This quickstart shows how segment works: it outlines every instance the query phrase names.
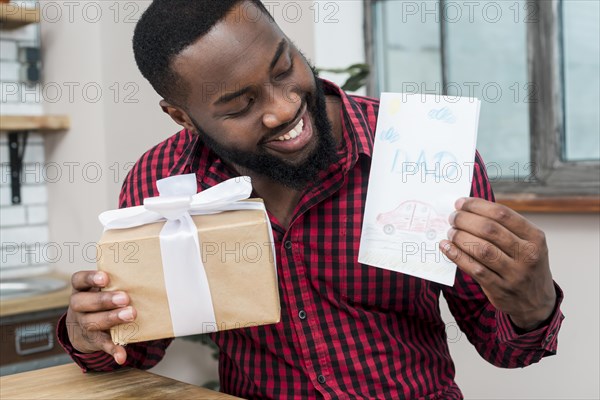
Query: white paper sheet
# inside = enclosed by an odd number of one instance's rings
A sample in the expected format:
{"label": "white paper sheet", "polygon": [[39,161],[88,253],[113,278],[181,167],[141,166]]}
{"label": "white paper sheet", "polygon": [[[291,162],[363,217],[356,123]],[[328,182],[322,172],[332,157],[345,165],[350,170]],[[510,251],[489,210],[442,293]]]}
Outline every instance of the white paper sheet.
{"label": "white paper sheet", "polygon": [[449,261],[439,249],[439,241],[446,239],[449,228],[448,217],[454,210],[454,203],[458,198],[469,196],[473,174],[480,101],[473,98],[415,94],[382,93],[369,184],[365,209],[358,261],[365,264],[404,273],[450,286],[454,284],[456,265]]}

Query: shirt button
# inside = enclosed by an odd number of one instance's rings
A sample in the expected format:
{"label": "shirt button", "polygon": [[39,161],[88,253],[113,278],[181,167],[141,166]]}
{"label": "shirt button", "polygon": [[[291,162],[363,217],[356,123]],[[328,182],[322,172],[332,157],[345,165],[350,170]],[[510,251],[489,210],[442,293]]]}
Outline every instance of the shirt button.
{"label": "shirt button", "polygon": [[317,378],[318,382],[322,384],[326,382],[326,378],[322,375],[319,375]]}
{"label": "shirt button", "polygon": [[298,314],[298,317],[302,320],[304,320],[306,317],[306,312],[304,310],[300,310]]}
{"label": "shirt button", "polygon": [[287,240],[284,244],[285,248],[289,250],[290,249],[292,248],[292,242],[288,240],[288,242]]}
{"label": "shirt button", "polygon": [[554,333],[551,333],[547,335],[546,340],[545,338],[546,343],[549,343],[552,339],[554,335],[552,334]]}

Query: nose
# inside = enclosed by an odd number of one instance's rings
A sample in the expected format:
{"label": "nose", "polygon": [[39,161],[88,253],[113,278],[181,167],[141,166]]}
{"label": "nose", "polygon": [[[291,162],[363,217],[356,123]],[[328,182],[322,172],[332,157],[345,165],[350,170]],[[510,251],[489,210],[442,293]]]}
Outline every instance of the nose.
{"label": "nose", "polygon": [[289,92],[284,89],[275,87],[271,92],[271,98],[268,104],[268,108],[264,113],[262,118],[264,126],[270,129],[276,128],[292,121],[297,114],[301,105],[300,97],[296,93]]}

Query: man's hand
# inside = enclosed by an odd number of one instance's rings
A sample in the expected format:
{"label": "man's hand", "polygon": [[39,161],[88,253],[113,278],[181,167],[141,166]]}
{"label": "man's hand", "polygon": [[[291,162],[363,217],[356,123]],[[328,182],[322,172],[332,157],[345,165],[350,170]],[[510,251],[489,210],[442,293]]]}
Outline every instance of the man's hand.
{"label": "man's hand", "polygon": [[73,292],[71,296],[66,318],[67,329],[70,341],[75,349],[83,353],[89,353],[101,350],[113,356],[116,362],[121,365],[125,362],[127,354],[124,348],[113,343],[109,332],[110,328],[123,323],[132,322],[136,316],[135,308],[129,306],[130,298],[125,292],[100,291],[100,289],[106,287],[109,281],[109,277],[105,272],[97,271],[81,271],[73,274],[72,279]]}
{"label": "man's hand", "polygon": [[555,307],[556,295],[549,266],[548,251],[544,233],[538,228],[510,208],[478,198],[464,198],[458,200],[455,205],[456,210],[450,217],[451,228],[447,234],[451,242],[445,240],[440,243],[440,247],[444,254],[462,270],[478,282],[489,300],[496,308],[508,314],[515,325],[524,330],[533,330],[549,317]]}

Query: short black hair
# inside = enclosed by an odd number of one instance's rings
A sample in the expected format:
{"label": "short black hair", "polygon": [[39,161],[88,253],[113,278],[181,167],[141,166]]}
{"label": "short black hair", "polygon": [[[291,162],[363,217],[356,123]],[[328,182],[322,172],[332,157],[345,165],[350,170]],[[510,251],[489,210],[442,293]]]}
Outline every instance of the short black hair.
{"label": "short black hair", "polygon": [[141,17],[135,28],[133,39],[133,49],[136,62],[141,73],[164,99],[174,104],[178,104],[187,93],[181,79],[171,68],[171,63],[174,57],[205,34],[216,24],[236,5],[245,1],[255,5],[272,21],[272,17],[260,0],[154,0]]}

